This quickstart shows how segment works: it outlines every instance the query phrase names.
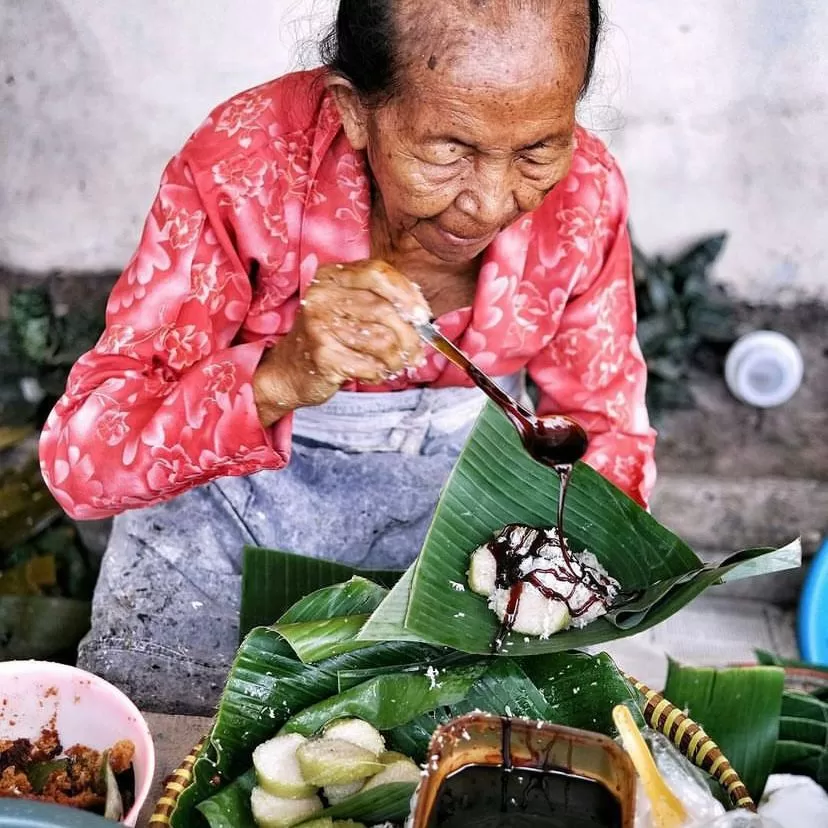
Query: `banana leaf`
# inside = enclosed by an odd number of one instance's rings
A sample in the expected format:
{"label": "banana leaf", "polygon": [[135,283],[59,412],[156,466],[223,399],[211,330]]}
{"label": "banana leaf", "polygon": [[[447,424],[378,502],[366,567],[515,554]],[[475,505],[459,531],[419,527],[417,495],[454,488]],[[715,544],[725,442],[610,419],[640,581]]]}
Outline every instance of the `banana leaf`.
{"label": "banana leaf", "polygon": [[[252,769],[214,796],[199,803],[196,808],[206,820],[211,828],[258,828],[253,818],[250,802],[250,795],[256,784],[256,777]],[[181,810],[176,810],[177,815]]]}
{"label": "banana leaf", "polygon": [[486,672],[485,664],[448,670],[436,680],[422,674],[394,674],[379,676],[365,683],[308,708],[290,719],[285,726],[285,732],[297,732],[307,736],[315,734],[327,723],[335,719],[348,717],[364,719],[383,732],[406,724],[414,717],[439,707],[457,704],[466,698],[475,682]]}
{"label": "banana leaf", "polygon": [[[520,523],[538,527],[555,526],[559,482],[556,473],[529,458],[514,430],[497,408],[490,404],[480,417],[443,491],[421,555],[359,634],[362,640],[419,640],[475,654],[489,653],[499,625],[485,598],[456,588],[466,583],[470,554],[506,524]],[[738,553],[718,566],[706,565],[689,546],[598,473],[582,463],[575,467],[566,501],[564,528],[574,551],[590,550],[627,593],[639,593],[635,600],[581,629],[569,629],[544,640],[514,635],[507,637],[504,652],[510,656],[550,653],[601,644],[644,631],[667,619],[713,584],[800,566],[801,552],[798,540],[779,550],[755,549]]]}
{"label": "banana leaf", "polygon": [[[387,640],[410,641],[423,641],[425,640],[405,627],[404,620],[411,597],[411,589],[413,582],[415,565],[412,565],[402,576],[370,618],[361,631],[358,638],[365,640],[380,641]],[[455,621],[462,621],[464,616],[459,610],[451,613],[452,617]]]}
{"label": "banana leaf", "polygon": [[612,698],[616,704],[626,703],[640,723],[644,724],[637,707],[638,696],[619,672],[611,657],[605,653],[593,656],[577,652],[568,652],[520,659],[520,663],[527,675],[543,695],[549,707],[548,714],[557,720],[566,721],[571,727],[613,735],[615,728],[612,717],[612,707],[599,703],[599,698]]}
{"label": "banana leaf", "polygon": [[784,684],[784,671],[776,667],[754,667],[719,670],[708,668],[689,668],[670,662],[664,696],[697,722],[719,746],[741,777],[756,802],[760,800],[768,777],[774,768],[777,742],[779,738]]}
{"label": "banana leaf", "polygon": [[[349,582],[319,590],[291,607],[273,627],[253,629],[244,640],[230,673],[210,735],[194,767],[194,783],[184,791],[171,818],[172,828],[186,828],[206,822],[213,828],[252,828],[248,796],[254,782],[249,770],[254,747],[282,730],[312,735],[333,718],[356,715],[382,729],[390,746],[422,761],[436,724],[477,708],[504,715],[526,716],[576,726],[586,723],[614,734],[607,711],[632,697],[629,686],[607,656],[594,657],[579,653],[518,660],[479,658],[416,642],[361,642],[363,649],[343,652],[306,664],[279,630],[293,634],[300,626],[304,635],[291,637],[302,652],[326,649],[334,637],[338,646],[347,644],[365,618],[365,611],[388,595],[385,588],[356,577]],[[378,802],[348,800],[332,816],[377,822],[399,818],[407,812],[411,785],[392,791],[389,787]],[[576,703],[563,703],[579,683]],[[319,635],[319,643],[313,642],[312,629]]]}
{"label": "banana leaf", "polygon": [[282,625],[297,624],[372,613],[382,602],[388,593],[387,589],[363,577],[353,576],[348,581],[330,586],[325,585],[306,595],[280,616],[275,616]]}
{"label": "banana leaf", "polygon": [[390,783],[366,792],[360,792],[339,805],[331,807],[323,811],[319,816],[328,817],[337,820],[352,820],[370,825],[390,821],[402,821],[409,815],[411,798],[417,786],[409,783]]}
{"label": "banana leaf", "polygon": [[774,772],[781,773],[801,774],[811,777],[828,791],[828,703],[812,695],[800,692],[786,691],[783,696],[778,741],[776,747],[774,762]]}
{"label": "banana leaf", "polygon": [[[326,818],[337,820],[352,820],[370,825],[390,821],[404,820],[409,813],[410,801],[416,786],[408,783],[393,783],[354,795],[339,805],[330,807],[314,815],[313,819]],[[211,828],[258,828],[253,818],[250,803],[250,794],[256,782],[252,769],[215,796],[199,804],[197,808],[206,819]]]}
{"label": "banana leaf", "polygon": [[273,628],[289,643],[302,662],[311,663],[370,646],[370,643],[356,641],[355,637],[373,610],[377,608],[387,594],[387,590],[364,578],[356,577],[345,583],[318,590],[305,598],[285,614]]}
{"label": "banana leaf", "polygon": [[[196,805],[220,791],[249,767],[251,754],[255,746],[276,734],[293,713],[339,693],[338,675],[340,671],[391,669],[398,665],[426,662],[443,657],[445,650],[427,645],[392,642],[377,643],[353,653],[345,653],[314,664],[303,664],[289,643],[274,628],[260,627],[249,632],[240,647],[228,678],[211,731],[193,769],[193,783],[181,795],[171,819],[172,828],[190,828]],[[387,594],[385,589],[361,577],[350,582],[318,590],[295,604],[278,622],[296,624],[340,618],[345,625],[349,624],[347,613],[356,610],[363,612]]]}
{"label": "banana leaf", "polygon": [[308,594],[325,587],[345,582],[354,576],[360,576],[373,582],[377,586],[392,587],[403,573],[390,571],[361,570],[326,559],[311,558],[287,552],[256,547],[247,547],[244,551],[242,577],[242,596],[240,618],[240,635],[242,639],[254,627],[269,625]]}
{"label": "banana leaf", "polygon": [[[802,685],[787,689],[783,695],[779,733],[774,762],[774,772],[806,775],[810,777],[828,791],[828,668],[794,660],[782,659],[770,652],[758,650],[756,656],[759,663],[765,665],[776,665],[785,668],[788,684]],[[790,674],[789,669],[808,672]]]}
{"label": "banana leaf", "polygon": [[[471,686],[465,698],[451,705],[434,709],[391,731],[388,735],[389,741],[393,748],[405,754],[419,758],[425,758],[432,734],[437,727],[465,714],[480,710],[504,716],[571,723],[558,717],[557,713],[551,709],[543,694],[531,681],[515,660],[490,660],[489,666],[476,682]],[[603,695],[599,703],[603,706],[607,697]],[[436,679],[442,681],[442,675]]]}
{"label": "banana leaf", "polygon": [[[782,709],[781,714],[783,718],[800,719],[806,719],[828,725],[828,704],[807,693],[786,691],[783,696]],[[785,738],[784,733],[780,733],[780,738]],[[827,746],[821,739],[819,743]]]}
{"label": "banana leaf", "polygon": [[293,624],[277,624],[274,628],[291,646],[301,661],[308,663],[315,663],[339,655],[370,647],[370,642],[357,641],[355,637],[359,632],[369,616],[365,614],[322,621]]}
{"label": "banana leaf", "polygon": [[[403,673],[420,672],[425,661],[431,666],[439,670],[449,667],[467,665],[477,662],[479,657],[453,651],[441,651],[431,650],[435,653],[442,653],[431,658],[421,659],[407,664],[395,665],[396,671]],[[338,671],[339,692],[341,693],[387,672],[387,667],[381,665],[358,669]],[[419,645],[424,648],[428,645]]]}
{"label": "banana leaf", "polygon": [[[352,716],[364,719],[386,733],[390,746],[422,761],[434,730],[438,725],[465,713],[481,710],[504,715],[556,721],[573,726],[579,721],[598,722],[603,713],[618,703],[633,700],[631,691],[607,656],[597,659],[581,654],[572,654],[571,662],[561,653],[554,665],[532,665],[554,694],[554,670],[572,673],[571,680],[577,681],[580,673],[584,691],[577,703],[578,713],[569,717],[562,715],[559,704],[551,704],[515,660],[488,659],[470,667],[445,669],[434,675],[387,674],[310,707],[289,719],[282,732],[298,732],[310,737],[331,720]],[[214,815],[218,807],[224,819],[229,811],[244,826],[247,803],[238,801],[245,791],[249,792],[251,779],[249,772],[211,800],[206,810],[200,806],[202,813]],[[366,818],[351,799],[331,816],[356,819]],[[401,793],[397,806],[406,812],[413,786]],[[370,818],[382,821],[397,818],[390,813],[377,811]],[[212,815],[209,822],[213,828],[226,824]],[[567,696],[567,687],[562,687],[561,696]],[[597,661],[598,670],[591,669]],[[428,668],[424,662],[421,673]]]}

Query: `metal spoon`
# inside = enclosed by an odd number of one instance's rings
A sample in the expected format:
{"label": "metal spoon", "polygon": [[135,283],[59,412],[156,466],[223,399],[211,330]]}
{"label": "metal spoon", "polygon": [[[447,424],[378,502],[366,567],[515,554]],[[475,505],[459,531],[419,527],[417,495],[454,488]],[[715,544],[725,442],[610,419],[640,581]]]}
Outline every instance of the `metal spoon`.
{"label": "metal spoon", "polygon": [[585,455],[588,445],[588,437],[584,429],[574,420],[564,415],[555,415],[539,418],[503,390],[430,322],[413,325],[420,337],[471,378],[476,385],[498,405],[518,432],[527,451],[537,462],[555,468],[570,466]]}

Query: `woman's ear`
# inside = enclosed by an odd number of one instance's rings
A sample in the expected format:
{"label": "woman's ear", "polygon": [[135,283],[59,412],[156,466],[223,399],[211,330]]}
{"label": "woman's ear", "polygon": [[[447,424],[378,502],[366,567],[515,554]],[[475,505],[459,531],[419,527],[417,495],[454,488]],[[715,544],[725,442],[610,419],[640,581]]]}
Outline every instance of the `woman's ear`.
{"label": "woman's ear", "polygon": [[354,150],[360,151],[366,149],[368,142],[368,113],[352,84],[343,78],[331,74],[326,82],[326,86],[331,92],[341,118],[346,135]]}

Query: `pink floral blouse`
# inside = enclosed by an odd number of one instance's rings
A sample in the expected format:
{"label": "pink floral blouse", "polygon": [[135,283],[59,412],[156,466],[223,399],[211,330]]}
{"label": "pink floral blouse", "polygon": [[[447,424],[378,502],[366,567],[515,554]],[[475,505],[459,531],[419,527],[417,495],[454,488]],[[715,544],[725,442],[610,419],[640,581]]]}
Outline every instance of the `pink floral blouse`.
{"label": "pink floral blouse", "polygon": [[[138,248],[110,295],[105,332],[95,348],[79,359],[44,430],[40,450],[43,476],[62,507],[75,518],[91,519],[157,503],[216,478],[284,467],[290,459],[292,416],[265,430],[258,420],[251,382],[264,350],[291,328],[300,300],[320,264],[369,258],[369,185],[363,157],[350,149],[334,105],[314,72],[291,74],[242,94],[217,108],[166,168]],[[542,391],[539,413],[564,412],[575,416],[591,434],[588,462],[642,504],[646,502],[654,482],[653,439],[644,400],[646,369],[637,341],[625,184],[615,161],[598,139],[579,129],[572,169],[539,208],[500,234],[483,257],[474,304],[440,317],[438,326],[488,372],[501,377],[525,368]],[[418,373],[381,388],[352,385],[349,390],[392,391],[413,386],[463,386],[471,383],[441,356],[433,352]]]}

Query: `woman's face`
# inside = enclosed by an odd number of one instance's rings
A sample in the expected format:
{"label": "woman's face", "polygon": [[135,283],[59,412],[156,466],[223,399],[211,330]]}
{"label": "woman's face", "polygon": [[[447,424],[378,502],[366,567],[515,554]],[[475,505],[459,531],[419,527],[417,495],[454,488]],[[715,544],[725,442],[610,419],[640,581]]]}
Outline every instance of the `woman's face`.
{"label": "woman's face", "polygon": [[[562,27],[557,14],[541,16],[528,10],[515,12],[495,27],[473,18],[458,21],[456,9],[436,11],[449,4],[435,4],[435,18],[429,26],[443,47],[418,34],[419,53],[409,61],[403,91],[377,109],[362,110],[356,125],[343,118],[352,143],[367,152],[393,245],[403,250],[418,246],[444,262],[468,262],[480,254],[500,231],[523,214],[537,209],[550,190],[568,173],[573,153],[575,110],[584,75],[586,42],[578,27]],[[561,44],[562,32],[570,30],[573,42]]]}

